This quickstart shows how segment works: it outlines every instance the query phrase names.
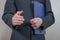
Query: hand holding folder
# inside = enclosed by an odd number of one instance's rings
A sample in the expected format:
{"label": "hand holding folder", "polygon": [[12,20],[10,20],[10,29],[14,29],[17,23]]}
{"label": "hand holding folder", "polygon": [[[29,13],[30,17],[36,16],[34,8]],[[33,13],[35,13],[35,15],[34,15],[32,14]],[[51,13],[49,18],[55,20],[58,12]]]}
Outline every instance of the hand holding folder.
{"label": "hand holding folder", "polygon": [[[41,3],[37,1],[33,1],[34,5],[34,17],[37,18],[35,17],[43,18],[44,16],[44,4],[41,4]],[[41,34],[40,29],[41,28],[36,28],[38,29],[34,29],[34,34]]]}

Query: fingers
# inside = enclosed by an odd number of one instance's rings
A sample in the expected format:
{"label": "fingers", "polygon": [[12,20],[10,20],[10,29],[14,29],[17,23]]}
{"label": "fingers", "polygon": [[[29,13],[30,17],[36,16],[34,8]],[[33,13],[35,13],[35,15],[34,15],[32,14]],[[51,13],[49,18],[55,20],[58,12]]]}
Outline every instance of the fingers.
{"label": "fingers", "polygon": [[35,19],[31,19],[30,22],[32,25],[30,25],[34,28],[36,28],[36,20]]}
{"label": "fingers", "polygon": [[37,29],[38,28],[36,24],[33,24],[32,27],[33,29]]}
{"label": "fingers", "polygon": [[20,18],[14,18],[14,20],[19,21],[24,21],[24,19]]}
{"label": "fingers", "polygon": [[20,25],[24,23],[24,19],[12,19],[12,23],[15,27],[15,25]]}
{"label": "fingers", "polygon": [[24,19],[24,17],[22,16],[17,16],[17,15],[14,17]]}
{"label": "fingers", "polygon": [[20,25],[24,23],[23,21],[14,21],[14,25]]}
{"label": "fingers", "polygon": [[31,19],[30,22],[32,24],[36,24],[36,20],[35,19]]}
{"label": "fingers", "polygon": [[41,26],[42,22],[40,18],[33,18],[35,19],[31,19],[30,22],[32,25],[33,29],[39,28]]}
{"label": "fingers", "polygon": [[24,19],[16,18],[15,18],[11,21],[13,21],[13,25],[20,25],[24,23]]}
{"label": "fingers", "polygon": [[16,11],[18,12],[15,14],[20,15],[24,12],[22,11]]}
{"label": "fingers", "polygon": [[24,17],[23,16],[15,15],[14,17],[13,15],[13,20],[24,21]]}
{"label": "fingers", "polygon": [[17,11],[17,12],[12,18],[12,23],[15,27],[15,25],[20,25],[24,23],[24,21],[25,21],[23,16],[20,15],[24,12],[22,11]]}

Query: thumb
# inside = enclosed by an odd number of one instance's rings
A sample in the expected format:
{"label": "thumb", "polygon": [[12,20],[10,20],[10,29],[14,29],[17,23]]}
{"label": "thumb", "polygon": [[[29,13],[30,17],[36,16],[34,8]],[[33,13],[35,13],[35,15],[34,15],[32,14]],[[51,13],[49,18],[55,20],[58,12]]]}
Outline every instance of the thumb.
{"label": "thumb", "polygon": [[22,11],[17,11],[17,14],[20,15],[24,12]]}

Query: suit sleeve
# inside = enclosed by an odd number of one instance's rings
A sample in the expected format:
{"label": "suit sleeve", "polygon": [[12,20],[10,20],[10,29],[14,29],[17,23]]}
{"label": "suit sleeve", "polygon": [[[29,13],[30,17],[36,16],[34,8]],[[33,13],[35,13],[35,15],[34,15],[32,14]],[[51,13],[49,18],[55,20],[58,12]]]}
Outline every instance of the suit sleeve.
{"label": "suit sleeve", "polygon": [[45,9],[46,11],[45,12],[46,14],[44,18],[43,19],[43,27],[40,27],[44,30],[50,26],[55,22],[55,20],[51,7],[50,0],[46,0],[45,5]]}
{"label": "suit sleeve", "polygon": [[14,0],[6,0],[5,6],[4,9],[4,13],[2,17],[3,21],[11,28],[14,29],[13,25],[12,24],[12,17],[16,11],[15,5],[14,4]]}

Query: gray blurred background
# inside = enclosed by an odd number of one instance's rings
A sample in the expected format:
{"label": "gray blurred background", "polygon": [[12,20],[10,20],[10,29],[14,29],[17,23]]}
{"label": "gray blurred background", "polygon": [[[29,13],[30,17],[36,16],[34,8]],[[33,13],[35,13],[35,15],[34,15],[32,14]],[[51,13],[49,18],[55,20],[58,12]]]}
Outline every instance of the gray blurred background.
{"label": "gray blurred background", "polygon": [[[46,35],[46,40],[60,40],[60,24],[59,26],[60,22],[60,16],[59,18],[60,14],[60,7],[59,3],[60,5],[60,0],[51,0],[52,9],[54,13],[55,18],[56,20],[55,19],[55,24],[51,26],[47,29],[46,30],[46,34],[45,37]],[[4,8],[4,7],[6,0],[0,0],[0,40],[9,40],[11,35],[12,30],[3,22],[2,17],[3,12]]]}

